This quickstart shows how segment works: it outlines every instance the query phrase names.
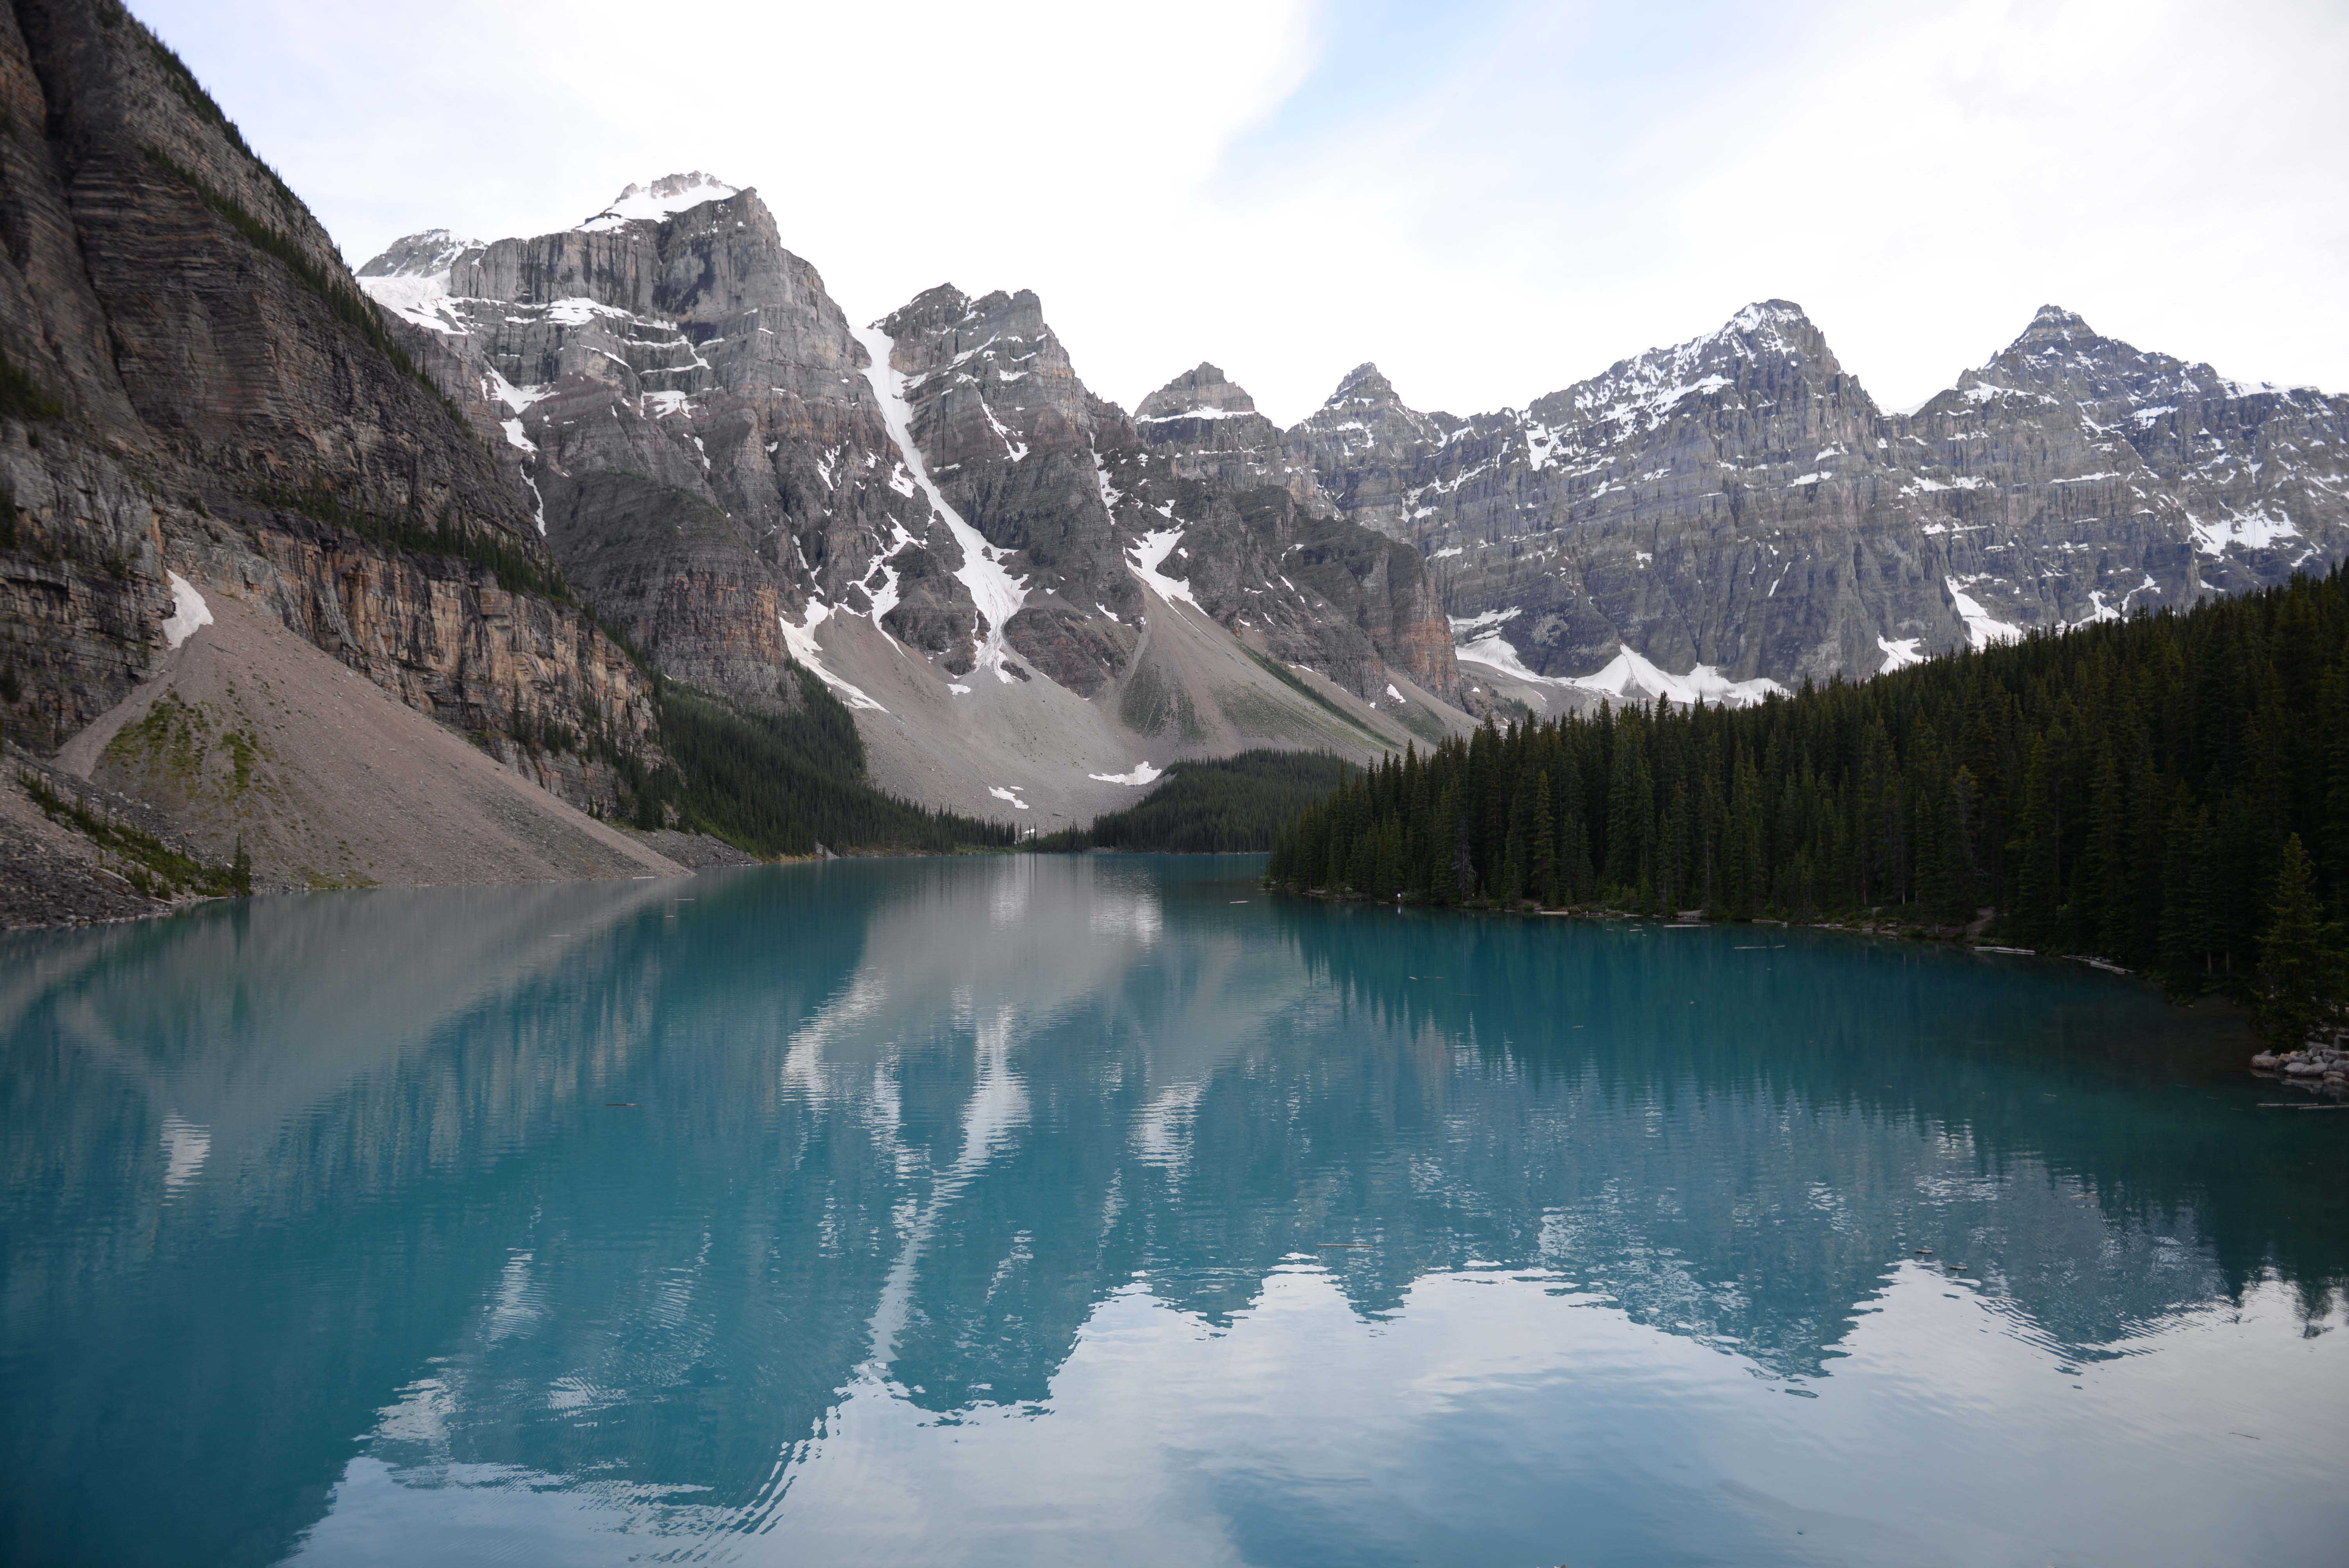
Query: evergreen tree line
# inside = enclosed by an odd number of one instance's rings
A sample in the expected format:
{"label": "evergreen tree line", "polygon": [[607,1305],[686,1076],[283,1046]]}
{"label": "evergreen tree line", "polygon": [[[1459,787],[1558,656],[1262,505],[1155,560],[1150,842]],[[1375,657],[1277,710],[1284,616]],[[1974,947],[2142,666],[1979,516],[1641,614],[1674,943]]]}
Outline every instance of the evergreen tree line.
{"label": "evergreen tree line", "polygon": [[674,811],[678,826],[711,834],[755,854],[809,854],[817,848],[943,851],[973,847],[1009,848],[1014,834],[1009,826],[923,808],[882,792],[866,781],[864,754],[851,715],[812,672],[797,668],[799,703],[792,712],[766,712],[656,676],[658,742],[669,761],[649,771],[625,753],[610,753],[633,799],[634,821],[642,829],[660,828]]}
{"label": "evergreen tree line", "polygon": [[1223,759],[1175,762],[1147,796],[1132,807],[1097,817],[1089,828],[1068,830],[1030,841],[1021,847],[1042,851],[1080,851],[1092,849],[1172,852],[1262,852],[1271,848],[1278,831],[1304,807],[1326,797],[1356,769],[1327,753],[1253,749]]}
{"label": "evergreen tree line", "polygon": [[1276,886],[1446,905],[1602,905],[1657,913],[1699,908],[1713,918],[1872,918],[1948,929],[1991,918],[1992,938],[2156,972],[2178,994],[2253,992],[2263,943],[2289,908],[2312,975],[2334,986],[2340,917],[2349,912],[2349,583],[2338,570],[2318,581],[1963,653],[1856,684],[1837,681],[1744,709],[1630,706],[1479,732],[1388,761],[1301,814],[1275,844],[1268,878]]}

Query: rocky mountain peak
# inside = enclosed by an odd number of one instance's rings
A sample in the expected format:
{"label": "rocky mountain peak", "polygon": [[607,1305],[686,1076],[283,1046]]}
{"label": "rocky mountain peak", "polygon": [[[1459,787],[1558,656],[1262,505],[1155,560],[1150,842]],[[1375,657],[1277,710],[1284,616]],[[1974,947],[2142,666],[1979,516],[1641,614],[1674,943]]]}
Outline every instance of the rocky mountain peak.
{"label": "rocky mountain peak", "polygon": [[1730,318],[1722,330],[1722,334],[1748,333],[1769,329],[1811,328],[1812,325],[1803,308],[1794,302],[1775,298],[1749,304]]}
{"label": "rocky mountain peak", "polygon": [[1222,370],[1210,363],[1205,362],[1177,377],[1144,398],[1137,409],[1138,421],[1171,419],[1186,416],[1209,418],[1258,412],[1253,399],[1243,388],[1229,381]]}
{"label": "rocky mountain peak", "polygon": [[2048,304],[2039,307],[2023,336],[2027,338],[2034,335],[2094,335],[2093,331],[2084,318],[2075,313],[2055,304]]}
{"label": "rocky mountain peak", "polygon": [[1687,356],[1692,349],[1725,348],[1733,355],[1759,358],[1780,357],[1812,360],[1827,375],[1838,374],[1841,370],[1823,334],[1798,304],[1780,298],[1748,304],[1713,334],[1667,352]]}
{"label": "rocky mountain peak", "polygon": [[2042,304],[2030,323],[1998,358],[2065,356],[2085,346],[2091,348],[2106,343],[2079,315],[2054,304]]}
{"label": "rocky mountain peak", "polygon": [[385,277],[429,277],[447,273],[460,256],[485,249],[486,242],[456,236],[447,229],[434,228],[395,240],[386,250],[357,269],[356,275],[364,278]]}
{"label": "rocky mountain peak", "polygon": [[628,222],[657,222],[709,201],[723,201],[742,193],[740,189],[698,170],[667,175],[647,182],[628,184],[609,204],[583,222],[581,228],[592,230],[608,229]]}
{"label": "rocky mountain peak", "polygon": [[1323,407],[1325,411],[1370,407],[1404,407],[1402,401],[1393,387],[1374,363],[1365,362],[1348,372]]}
{"label": "rocky mountain peak", "polygon": [[2007,347],[1981,368],[1961,377],[1957,391],[1976,401],[1992,395],[1984,388],[2003,387],[2064,396],[2091,406],[2114,400],[2127,403],[2151,397],[2169,399],[2220,389],[2225,380],[2208,366],[2189,366],[2168,356],[2145,352],[2129,344],[2098,335],[2080,315],[2054,304],[2041,305],[2031,323]]}

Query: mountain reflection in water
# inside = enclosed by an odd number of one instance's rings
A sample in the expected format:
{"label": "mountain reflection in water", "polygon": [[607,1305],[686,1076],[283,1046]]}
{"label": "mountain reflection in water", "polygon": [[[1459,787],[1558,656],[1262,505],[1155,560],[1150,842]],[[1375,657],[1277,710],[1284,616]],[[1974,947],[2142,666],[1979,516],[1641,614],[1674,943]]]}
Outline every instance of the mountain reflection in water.
{"label": "mountain reflection in water", "polygon": [[167,922],[0,942],[0,1049],[4,1049],[0,1556],[25,1563],[778,1560],[1240,1562],[1816,1561],[2081,1561],[2323,1560],[2349,1514],[2327,1461],[2349,1439],[2340,1118],[2272,1110],[2240,1073],[2240,1026],[2169,1010],[2134,985],[2088,971],[1775,930],[1486,920],[1268,902],[1247,860],[986,858],[711,873],[688,882],[373,892],[222,905]]}

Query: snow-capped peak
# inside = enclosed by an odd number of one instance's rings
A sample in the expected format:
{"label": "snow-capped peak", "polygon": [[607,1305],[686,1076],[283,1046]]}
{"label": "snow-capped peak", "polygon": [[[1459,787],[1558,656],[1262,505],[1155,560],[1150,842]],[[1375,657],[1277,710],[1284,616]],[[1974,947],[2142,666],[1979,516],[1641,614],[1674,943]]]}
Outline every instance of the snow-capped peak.
{"label": "snow-capped peak", "polygon": [[1730,319],[1713,337],[1717,340],[1736,333],[1752,333],[1764,327],[1774,328],[1804,323],[1806,319],[1801,306],[1780,298],[1750,303]]}
{"label": "snow-capped peak", "polygon": [[441,335],[461,334],[465,329],[450,312],[447,304],[454,263],[469,255],[477,256],[487,248],[482,242],[458,236],[444,229],[432,229],[401,238],[357,270],[357,278],[363,291],[382,307],[416,325]]}
{"label": "snow-capped peak", "polygon": [[740,189],[698,170],[667,175],[643,184],[630,183],[605,208],[585,222],[580,227],[590,230],[608,229],[628,222],[657,221],[709,201],[725,200],[740,193]]}
{"label": "snow-capped peak", "polygon": [[449,273],[456,260],[467,252],[485,249],[484,242],[458,236],[445,229],[431,229],[400,238],[357,270],[358,277],[428,277]]}

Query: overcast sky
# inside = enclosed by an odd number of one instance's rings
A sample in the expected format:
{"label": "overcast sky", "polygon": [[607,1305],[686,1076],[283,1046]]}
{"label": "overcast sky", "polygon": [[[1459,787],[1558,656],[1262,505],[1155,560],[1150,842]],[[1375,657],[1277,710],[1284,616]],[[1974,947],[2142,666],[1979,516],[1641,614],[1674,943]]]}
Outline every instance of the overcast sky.
{"label": "overcast sky", "polygon": [[1127,405],[1203,357],[1220,365],[1284,423],[1318,406],[1350,366],[1374,358],[1414,406],[1462,413],[1524,403],[1647,347],[1704,333],[1754,298],[1798,302],[1883,405],[1909,407],[2007,344],[2044,301],[2077,309],[2100,331],[2246,377],[2349,390],[2349,25],[2341,0],[1692,3],[1398,5],[1223,0],[1147,5],[481,0],[419,7],[305,0],[132,0],[359,263],[402,232],[443,226],[485,239],[571,226],[633,181],[694,168],[761,191],[788,246],[813,263],[853,320],[873,320],[926,285],[1036,290],[1089,386]]}

